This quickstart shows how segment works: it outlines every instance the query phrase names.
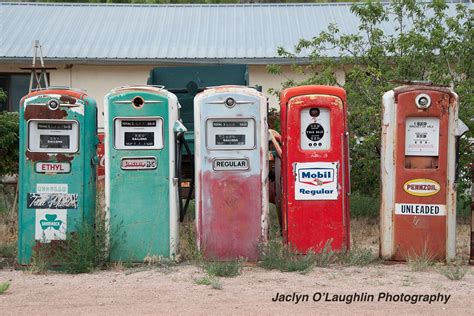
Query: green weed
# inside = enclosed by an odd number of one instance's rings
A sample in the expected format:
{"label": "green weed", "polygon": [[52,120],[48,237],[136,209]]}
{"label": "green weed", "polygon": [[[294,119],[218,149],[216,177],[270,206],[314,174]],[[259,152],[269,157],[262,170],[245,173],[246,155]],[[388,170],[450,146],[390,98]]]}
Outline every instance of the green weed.
{"label": "green weed", "polygon": [[42,244],[34,249],[30,271],[33,273],[43,273],[55,265],[61,270],[73,274],[90,272],[97,268],[103,267],[108,259],[107,242],[108,235],[104,220],[98,220],[94,228],[85,222],[77,232],[69,233],[66,240],[49,244]]}
{"label": "green weed", "polygon": [[305,256],[290,246],[284,245],[280,239],[269,240],[269,242],[261,247],[261,261],[257,264],[264,269],[276,269],[285,272],[291,272],[296,271],[307,272],[311,270],[313,266],[327,267],[334,259],[334,254],[330,248],[330,243],[328,243],[320,253],[316,254],[312,251],[309,251]]}
{"label": "green weed", "polygon": [[200,251],[198,249],[196,239],[195,225],[194,222],[184,222],[180,224],[180,235],[179,239],[177,260],[180,262],[190,261],[193,262],[201,262],[202,258]]}
{"label": "green weed", "polygon": [[10,266],[14,265],[15,260],[16,256],[16,243],[9,243],[7,244],[0,244],[0,269],[6,266]]}
{"label": "green weed", "polygon": [[10,283],[6,282],[2,283],[0,283],[0,295],[6,292],[10,286]]}
{"label": "green weed", "polygon": [[204,268],[207,273],[211,276],[220,277],[234,277],[241,274],[242,269],[244,261],[241,259],[235,260],[222,262],[216,261],[209,261],[204,263]]}
{"label": "green weed", "polygon": [[46,244],[42,245],[34,248],[31,260],[31,262],[28,268],[28,271],[34,274],[42,274],[46,272],[51,266],[50,245]]}
{"label": "green weed", "polygon": [[421,271],[425,271],[427,270],[434,265],[434,255],[431,254],[428,250],[426,246],[425,246],[420,254],[412,254],[408,256],[407,261],[408,265],[412,271],[420,272]]}
{"label": "green weed", "polygon": [[341,255],[340,259],[341,257],[342,264],[349,266],[366,266],[376,261],[376,259],[372,252],[372,250],[368,248],[364,248],[354,247],[351,250]]}
{"label": "green weed", "polygon": [[445,266],[439,268],[439,272],[446,277],[451,280],[457,281],[462,279],[466,274],[468,270],[467,267],[463,266],[460,264],[453,264],[449,263]]}
{"label": "green weed", "polygon": [[202,277],[194,280],[194,283],[200,285],[209,285],[214,289],[222,289],[222,285],[218,278],[215,278],[217,277],[211,275],[207,275],[207,276]]}

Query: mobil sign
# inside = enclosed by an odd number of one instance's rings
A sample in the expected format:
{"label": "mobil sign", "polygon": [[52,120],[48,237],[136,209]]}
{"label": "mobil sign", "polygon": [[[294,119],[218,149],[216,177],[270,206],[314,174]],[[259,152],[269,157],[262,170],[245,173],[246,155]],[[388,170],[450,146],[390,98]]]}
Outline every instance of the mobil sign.
{"label": "mobil sign", "polygon": [[338,198],[337,181],[337,176],[338,162],[317,162],[315,163],[296,163],[295,166],[296,175],[295,180],[295,200],[335,200]]}

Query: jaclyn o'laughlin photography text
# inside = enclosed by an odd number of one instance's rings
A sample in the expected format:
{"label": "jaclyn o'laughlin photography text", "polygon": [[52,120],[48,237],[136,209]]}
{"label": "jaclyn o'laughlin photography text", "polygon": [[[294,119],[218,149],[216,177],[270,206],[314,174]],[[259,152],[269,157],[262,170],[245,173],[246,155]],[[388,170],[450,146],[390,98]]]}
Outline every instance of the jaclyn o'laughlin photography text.
{"label": "jaclyn o'laughlin photography text", "polygon": [[273,302],[291,302],[295,304],[312,301],[315,302],[338,302],[348,304],[356,302],[397,302],[414,304],[421,303],[426,303],[430,304],[435,303],[440,303],[447,304],[451,296],[450,294],[444,294],[440,293],[432,294],[413,294],[399,293],[395,294],[388,292],[380,292],[377,294],[369,294],[366,292],[359,293],[355,292],[351,294],[335,294],[327,292],[315,292],[312,294],[303,294],[296,292],[290,294],[286,294],[277,292],[275,296],[272,299]]}

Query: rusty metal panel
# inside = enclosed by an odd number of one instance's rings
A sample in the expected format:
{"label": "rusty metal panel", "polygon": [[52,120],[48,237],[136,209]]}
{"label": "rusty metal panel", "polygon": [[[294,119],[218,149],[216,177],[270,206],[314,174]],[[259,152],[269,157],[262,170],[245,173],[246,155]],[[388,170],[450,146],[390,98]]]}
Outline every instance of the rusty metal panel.
{"label": "rusty metal panel", "polygon": [[[268,130],[266,118],[266,101],[262,94],[251,88],[235,86],[222,86],[208,89],[196,96],[194,104],[195,108],[195,157],[196,179],[196,221],[198,246],[205,257],[221,260],[227,260],[243,257],[253,261],[259,259],[259,244],[266,241],[268,225]],[[226,101],[230,98],[236,102],[233,106],[226,106]]]}
{"label": "rusty metal panel", "polygon": [[[455,175],[455,132],[457,124],[457,95],[448,88],[429,86],[405,86],[386,93],[383,98],[382,142],[381,165],[382,194],[380,213],[381,233],[380,256],[388,260],[406,260],[409,256],[429,255],[439,260],[455,257],[456,198]],[[419,99],[426,97],[430,102],[426,108],[420,106]]]}
{"label": "rusty metal panel", "polygon": [[282,179],[283,195],[282,208],[284,241],[304,253],[310,250],[320,252],[326,245],[335,251],[344,251],[350,248],[349,199],[350,190],[346,94],[344,90],[338,87],[324,86],[302,86],[284,90],[280,96],[282,141]]}

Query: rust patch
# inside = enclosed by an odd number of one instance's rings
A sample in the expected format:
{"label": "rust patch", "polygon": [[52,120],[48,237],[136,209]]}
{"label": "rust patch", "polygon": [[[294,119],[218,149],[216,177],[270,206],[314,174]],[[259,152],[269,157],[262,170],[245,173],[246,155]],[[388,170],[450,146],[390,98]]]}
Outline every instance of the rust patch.
{"label": "rust patch", "polygon": [[59,162],[69,162],[73,160],[74,159],[74,155],[58,154],[56,156],[56,160]]}
{"label": "rust patch", "polygon": [[27,121],[31,119],[63,119],[67,117],[67,111],[65,110],[51,110],[45,105],[27,105],[24,114],[24,119]]}
{"label": "rust patch", "polygon": [[60,101],[64,103],[73,104],[75,104],[77,100],[74,98],[66,95],[62,95],[60,98]]}
{"label": "rust patch", "polygon": [[52,158],[47,153],[35,152],[26,151],[26,158],[34,162],[41,161],[48,161]]}

